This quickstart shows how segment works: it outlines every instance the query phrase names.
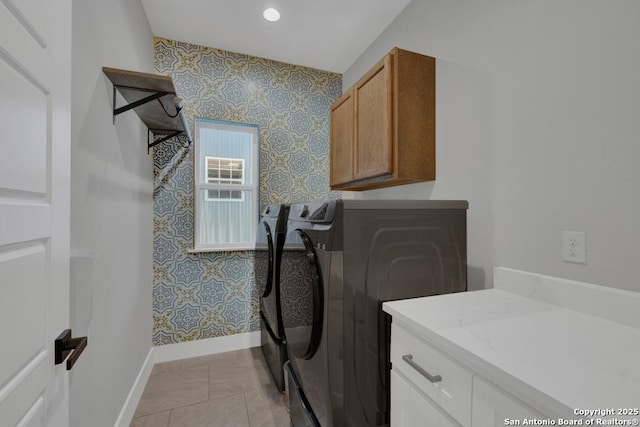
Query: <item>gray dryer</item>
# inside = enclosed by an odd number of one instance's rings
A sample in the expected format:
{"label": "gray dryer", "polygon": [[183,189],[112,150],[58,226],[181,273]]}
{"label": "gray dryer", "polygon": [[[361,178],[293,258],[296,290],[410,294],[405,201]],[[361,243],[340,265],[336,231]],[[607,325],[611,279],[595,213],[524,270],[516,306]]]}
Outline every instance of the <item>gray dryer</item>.
{"label": "gray dryer", "polygon": [[[291,364],[288,368],[291,378],[290,399],[293,426],[385,426],[389,424],[390,319],[380,308],[385,301],[466,291],[466,212],[469,204],[465,201],[403,200],[366,201],[362,200],[335,200],[324,202],[291,205],[286,238],[304,242],[296,259],[306,273],[282,278],[283,296],[282,307],[285,331]],[[288,286],[296,287],[290,293]]]}

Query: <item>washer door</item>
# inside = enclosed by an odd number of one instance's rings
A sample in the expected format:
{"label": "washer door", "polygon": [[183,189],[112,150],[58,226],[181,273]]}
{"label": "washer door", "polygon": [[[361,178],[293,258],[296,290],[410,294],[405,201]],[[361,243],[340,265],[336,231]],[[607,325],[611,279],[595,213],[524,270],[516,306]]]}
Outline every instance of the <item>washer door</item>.
{"label": "washer door", "polygon": [[284,368],[287,373],[288,382],[289,400],[291,427],[320,427],[321,425],[314,413],[309,402],[306,397],[304,392],[291,365],[291,361],[287,361],[284,365]]}
{"label": "washer door", "polygon": [[287,273],[281,275],[282,311],[286,338],[290,357],[301,359],[311,359],[316,352],[319,346],[322,334],[324,301],[323,284],[318,260],[311,239],[303,230],[297,229],[287,235],[287,242],[283,256],[283,262],[286,266]]}
{"label": "washer door", "polygon": [[268,297],[272,291],[273,287],[273,278],[274,252],[273,238],[270,225],[265,221],[261,221],[258,230],[258,236],[256,245],[255,262],[255,276],[257,288],[262,298]]}

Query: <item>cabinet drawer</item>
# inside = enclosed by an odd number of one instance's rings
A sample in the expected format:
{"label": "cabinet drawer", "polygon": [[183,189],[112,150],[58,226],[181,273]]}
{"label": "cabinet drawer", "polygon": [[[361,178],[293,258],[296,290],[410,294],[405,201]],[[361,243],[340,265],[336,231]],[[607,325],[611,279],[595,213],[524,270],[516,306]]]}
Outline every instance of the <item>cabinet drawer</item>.
{"label": "cabinet drawer", "polygon": [[504,392],[477,375],[473,378],[473,400],[472,423],[472,427],[495,427],[507,425],[507,420],[514,420],[521,421],[525,419],[535,419],[542,420],[548,418],[525,405],[512,396]]}
{"label": "cabinet drawer", "polygon": [[448,416],[443,413],[443,410],[436,407],[405,381],[405,380],[393,370],[391,372],[391,418],[390,423],[391,427],[410,427],[421,426],[444,427],[458,427],[457,423],[450,420]]}
{"label": "cabinet drawer", "polygon": [[[436,403],[463,426],[469,427],[471,414],[472,372],[449,358],[425,341],[395,322],[392,324],[391,345],[391,360],[393,370],[400,372],[418,389]],[[430,375],[431,379],[426,378]]]}

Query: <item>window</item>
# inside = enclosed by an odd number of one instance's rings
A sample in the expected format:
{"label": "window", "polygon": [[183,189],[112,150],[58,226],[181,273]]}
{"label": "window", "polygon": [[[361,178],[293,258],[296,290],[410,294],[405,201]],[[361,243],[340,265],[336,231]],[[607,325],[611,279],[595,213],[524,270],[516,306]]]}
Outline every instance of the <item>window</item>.
{"label": "window", "polygon": [[199,119],[195,121],[196,128],[194,170],[195,177],[194,230],[194,251],[241,250],[254,250],[256,226],[258,217],[258,127],[255,125]]}
{"label": "window", "polygon": [[[216,157],[206,157],[205,162],[207,170],[207,182],[215,184],[244,184],[244,159],[236,159]],[[236,190],[231,190],[211,189],[207,191],[206,201],[221,200],[236,200],[240,201],[244,200],[244,195],[242,191]]]}

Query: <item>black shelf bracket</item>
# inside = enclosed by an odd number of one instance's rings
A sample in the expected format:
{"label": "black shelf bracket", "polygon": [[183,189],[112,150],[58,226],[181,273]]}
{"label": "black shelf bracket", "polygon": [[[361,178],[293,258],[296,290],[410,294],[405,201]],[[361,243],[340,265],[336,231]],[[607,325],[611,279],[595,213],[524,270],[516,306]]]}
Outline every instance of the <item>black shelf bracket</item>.
{"label": "black shelf bracket", "polygon": [[[128,87],[124,86],[118,86],[114,84],[113,87],[113,119],[114,125],[116,116],[122,113],[148,103],[152,101],[160,98],[166,95],[171,94],[175,95],[175,93],[170,92],[154,91],[150,91],[145,89]],[[116,108],[116,94],[117,90],[121,88],[129,90],[134,90],[142,92],[152,92],[152,94],[137,101],[133,102],[121,107]]]}
{"label": "black shelf bracket", "polygon": [[[152,147],[175,138],[186,148],[192,143],[192,138],[184,112],[182,102],[177,96],[171,77],[103,67],[103,71],[113,84],[113,94],[112,103],[113,123],[115,124],[116,116],[133,109],[148,128],[147,146],[149,152]],[[117,94],[118,90],[127,103],[123,106],[117,107]],[[150,133],[154,136],[152,140]]]}
{"label": "black shelf bracket", "polygon": [[[147,141],[148,147],[148,154],[151,148],[157,145],[167,141],[173,138],[177,138],[181,145],[186,148],[190,145],[191,141],[186,138],[183,131],[172,131],[162,130],[148,129]],[[151,135],[156,135],[159,134],[166,134],[164,137],[151,139]]]}

